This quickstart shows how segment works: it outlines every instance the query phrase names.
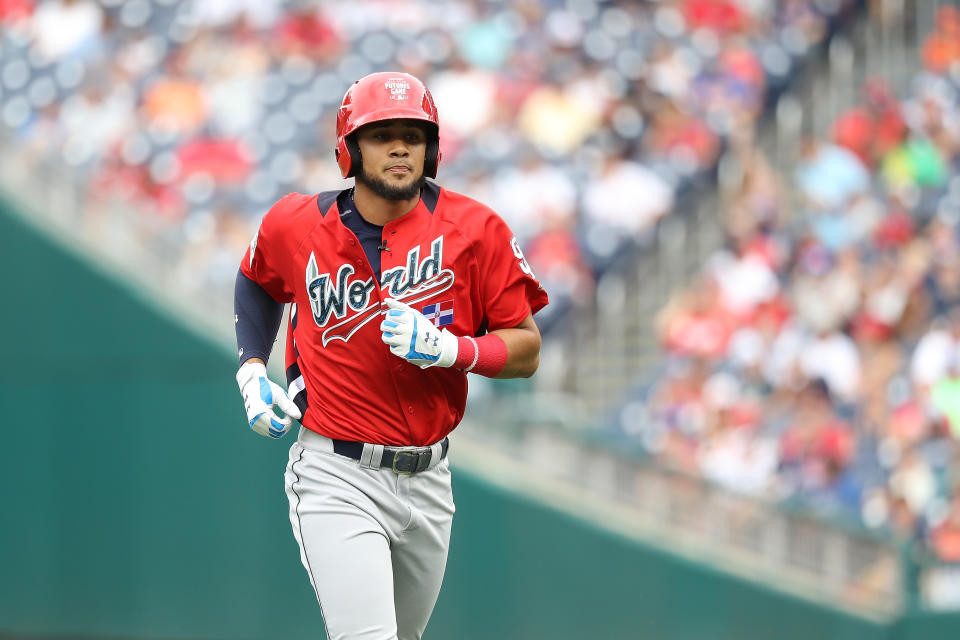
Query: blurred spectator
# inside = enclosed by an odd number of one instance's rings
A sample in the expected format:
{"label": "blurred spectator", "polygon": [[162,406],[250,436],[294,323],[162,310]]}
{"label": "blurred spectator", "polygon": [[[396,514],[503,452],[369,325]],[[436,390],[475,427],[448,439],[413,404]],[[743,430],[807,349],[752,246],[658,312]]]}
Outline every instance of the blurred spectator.
{"label": "blurred spectator", "polygon": [[144,114],[150,126],[166,135],[185,135],[197,131],[203,123],[207,114],[207,104],[203,89],[197,81],[182,73],[172,66],[170,75],[156,79],[147,87],[143,99]]}
{"label": "blurred spectator", "polygon": [[742,41],[732,39],[725,41],[717,59],[715,71],[705,69],[695,81],[696,98],[694,103],[706,116],[706,120],[715,132],[724,135],[730,134],[737,124],[744,121],[742,114],[748,114],[747,122],[759,115],[762,109],[766,82],[766,76],[758,55]]}
{"label": "blurred spectator", "polygon": [[342,38],[336,29],[327,19],[323,11],[306,7],[296,7],[281,16],[274,28],[274,35],[281,53],[290,57],[300,56],[321,61],[331,61],[343,52]]}
{"label": "blurred spectator", "polygon": [[780,291],[779,284],[771,262],[771,257],[764,252],[764,246],[759,243],[749,244],[745,240],[735,246],[735,252],[721,251],[713,255],[708,261],[706,269],[716,281],[720,290],[720,303],[732,316],[743,319],[751,318],[757,307],[774,299]]}
{"label": "blurred spectator", "polygon": [[777,238],[770,235],[783,222],[786,206],[782,181],[771,165],[765,154],[759,149],[747,145],[745,149],[737,150],[736,157],[741,166],[737,177],[724,176],[728,180],[733,180],[726,187],[730,193],[723,209],[724,227],[735,242],[754,241],[759,237],[771,244],[771,250],[777,254],[770,257],[779,268],[784,252]]}
{"label": "blurred spectator", "polygon": [[136,96],[128,85],[122,84],[111,86],[104,84],[88,85],[82,93],[78,93],[65,100],[61,107],[59,115],[65,138],[63,150],[65,159],[72,165],[81,165],[94,161],[102,149],[115,148],[129,134],[136,105]]}
{"label": "blurred spectator", "polygon": [[946,516],[943,521],[934,527],[930,535],[932,549],[940,560],[953,563],[960,563],[960,493],[957,493],[951,502]]}
{"label": "blurred spectator", "polygon": [[[751,322],[745,323],[741,322],[729,340],[727,350],[724,357],[731,367],[744,378],[757,385],[768,384],[776,386],[787,378],[787,371],[792,369],[796,355],[794,348],[798,343],[790,338],[797,336],[788,326],[792,312],[786,300],[780,296],[758,308]],[[788,340],[777,342],[782,336],[786,336]]]}
{"label": "blurred spectator", "polygon": [[591,300],[594,289],[593,275],[584,258],[579,239],[572,228],[555,223],[539,233],[527,243],[527,248],[524,254],[542,285],[549,290],[558,303],[571,302],[583,307]]}
{"label": "blurred spectator", "polygon": [[280,12],[280,0],[191,0],[192,19],[199,25],[214,28],[229,25],[241,20],[255,28],[265,28],[273,25]]}
{"label": "blurred spectator", "polygon": [[92,0],[48,0],[37,5],[31,20],[31,28],[35,50],[44,60],[56,60],[68,56],[89,56],[100,43],[100,37],[105,17],[100,6]]}
{"label": "blurred spectator", "polygon": [[583,212],[588,224],[599,224],[612,228],[627,237],[637,238],[649,233],[656,221],[668,213],[673,205],[673,191],[667,182],[647,167],[628,159],[610,155],[605,157],[602,164],[584,191],[583,202]]}
{"label": "blurred spectator", "polygon": [[893,93],[889,84],[884,78],[874,77],[866,80],[863,89],[863,104],[848,109],[835,119],[832,128],[832,137],[836,143],[853,151],[865,165],[872,168],[877,166],[878,161],[902,141],[906,133],[906,127],[900,105]]}
{"label": "blurred spectator", "polygon": [[816,243],[807,243],[799,250],[792,289],[792,298],[797,317],[814,332],[824,332],[842,327],[853,315],[858,306],[861,293],[860,270],[856,254],[848,251],[846,259],[840,260],[823,245]]}
{"label": "blurred spectator", "polygon": [[855,196],[866,192],[870,185],[870,176],[858,157],[844,148],[807,138],[802,144],[801,157],[797,170],[797,184],[804,198],[816,209],[826,211],[838,211],[843,207]]}
{"label": "blurred spectator", "polygon": [[791,413],[790,423],[780,438],[781,492],[788,496],[796,494],[816,496],[823,507],[832,509],[839,505],[847,507],[860,505],[859,489],[850,477],[850,464],[853,460],[855,441],[849,424],[837,415],[831,402],[827,385],[820,380],[814,379],[798,393],[795,409]]}
{"label": "blurred spectator", "polygon": [[762,412],[757,400],[732,374],[720,372],[710,377],[704,384],[704,404],[713,420],[698,451],[698,462],[700,471],[704,476],[733,491],[755,495],[764,495],[770,490],[776,475],[779,459],[776,439],[757,432]]}
{"label": "blurred spectator", "polygon": [[693,81],[699,71],[700,61],[692,51],[682,48],[677,48],[667,41],[659,41],[650,53],[648,63],[648,85],[653,90],[676,101],[683,101],[693,86]]}
{"label": "blurred spectator", "polygon": [[932,261],[932,265],[930,271],[927,275],[925,283],[928,292],[932,300],[935,312],[939,314],[946,313],[949,309],[960,305],[960,256],[952,255],[936,254]]}
{"label": "blurred spectator", "polygon": [[905,142],[885,156],[882,166],[882,175],[893,190],[900,190],[907,188],[939,187],[944,185],[946,180],[946,167],[942,157],[937,149],[929,140],[919,139],[912,139]]}
{"label": "blurred spectator", "polygon": [[728,341],[735,327],[734,318],[719,304],[720,290],[716,280],[708,276],[704,276],[689,289],[674,296],[657,318],[659,333],[666,349],[679,355],[700,358],[717,358],[726,351]]}
{"label": "blurred spectator", "polygon": [[675,360],[668,370],[663,384],[657,388],[651,402],[650,422],[644,426],[646,445],[664,464],[692,472],[697,470],[698,451],[702,435],[707,427],[708,415],[703,399],[703,387],[709,373],[704,360],[694,359],[690,360]]}
{"label": "blurred spectator", "polygon": [[905,454],[891,474],[889,484],[892,494],[904,500],[906,504],[914,514],[925,514],[937,491],[936,479],[928,462],[914,449]]}
{"label": "blurred spectator", "polygon": [[35,0],[0,0],[0,24],[15,25],[28,21],[34,10]]}
{"label": "blurred spectator", "polygon": [[909,291],[919,283],[913,281],[916,276],[906,273],[899,260],[894,257],[881,257],[868,271],[865,277],[860,309],[853,318],[850,330],[853,336],[859,339],[874,340],[887,340],[894,336],[908,302]]}
{"label": "blurred spectator", "polygon": [[520,153],[516,163],[504,167],[496,173],[492,187],[491,200],[493,208],[500,213],[523,244],[536,235],[538,229],[545,227],[570,227],[575,223],[577,211],[577,186],[568,173],[559,167],[546,162],[533,151]]}
{"label": "blurred spectator", "polygon": [[960,439],[960,355],[956,351],[956,346],[954,346],[954,352],[947,365],[945,374],[933,384],[930,390],[930,401],[932,409],[941,417],[949,430],[955,438]]}
{"label": "blurred spectator", "polygon": [[719,152],[719,140],[717,136],[701,118],[684,112],[672,102],[662,103],[653,116],[648,142],[651,152],[666,159],[667,165],[676,175],[688,177],[714,164]]}
{"label": "blurred spectator", "polygon": [[856,207],[863,211],[863,228],[865,232],[873,234],[872,242],[880,250],[902,246],[914,238],[916,232],[914,219],[907,210],[902,206],[899,198],[891,194],[889,198],[889,207],[885,215],[881,210],[881,204],[877,200],[869,199],[862,200],[863,206]]}
{"label": "blurred spectator", "polygon": [[520,133],[539,150],[551,155],[563,155],[568,154],[581,145],[600,123],[603,105],[599,104],[588,88],[576,83],[563,87],[545,85],[533,91],[523,103],[517,116],[517,125]]}
{"label": "blurred spectator", "polygon": [[960,61],[960,9],[949,5],[945,5],[938,8],[934,23],[935,27],[932,33],[927,35],[924,43],[923,54],[923,62],[927,69],[938,74],[946,73],[954,62]]}
{"label": "blurred spectator", "polygon": [[176,154],[180,175],[185,179],[199,175],[213,180],[218,183],[242,183],[252,171],[251,153],[241,141],[226,139],[198,138],[181,146]]}
{"label": "blurred spectator", "polygon": [[837,400],[851,402],[856,400],[860,389],[861,370],[859,353],[853,340],[846,334],[838,330],[830,331],[825,330],[806,337],[801,346],[798,361],[799,370],[807,380],[822,380]]}
{"label": "blurred spectator", "polygon": [[749,23],[748,16],[741,7],[741,3],[730,0],[685,0],[684,5],[684,15],[688,24],[692,29],[705,28],[722,33],[736,33],[745,30]]}
{"label": "blurred spectator", "polygon": [[471,67],[485,69],[500,69],[511,56],[514,37],[509,24],[495,15],[487,15],[474,20],[457,34],[458,48],[462,57]]}
{"label": "blurred spectator", "polygon": [[960,362],[960,306],[953,308],[949,318],[939,317],[934,320],[930,330],[920,340],[913,354],[911,362],[911,371],[914,382],[924,387],[930,387],[945,377],[950,369],[956,362]]}

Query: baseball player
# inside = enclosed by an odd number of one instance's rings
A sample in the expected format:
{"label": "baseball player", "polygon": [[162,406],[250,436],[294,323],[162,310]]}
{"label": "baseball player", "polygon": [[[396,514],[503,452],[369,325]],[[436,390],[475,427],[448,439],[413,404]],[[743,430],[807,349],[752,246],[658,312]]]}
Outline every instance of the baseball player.
{"label": "baseball player", "polygon": [[[541,339],[532,315],[549,302],[505,222],[484,205],[426,180],[435,177],[440,159],[438,114],[431,95],[421,81],[407,73],[368,74],[349,88],[338,111],[336,158],[344,177],[355,177],[354,188],[311,195],[289,194],[270,208],[242,260],[235,291],[236,329],[241,365],[236,377],[253,431],[279,439],[299,420],[299,436],[291,448],[285,478],[292,528],[331,639],[420,639],[435,604],[445,569],[454,506],[448,464],[448,436],[464,415],[468,374],[505,378],[532,376],[538,365]],[[286,347],[287,390],[268,380],[265,365],[286,303],[291,304]]]}

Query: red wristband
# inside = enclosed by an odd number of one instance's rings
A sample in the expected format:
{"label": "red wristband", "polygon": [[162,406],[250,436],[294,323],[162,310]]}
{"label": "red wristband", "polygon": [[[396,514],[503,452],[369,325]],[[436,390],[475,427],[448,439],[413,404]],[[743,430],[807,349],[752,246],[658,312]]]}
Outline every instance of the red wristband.
{"label": "red wristband", "polygon": [[507,349],[505,343],[498,335],[488,334],[479,338],[463,337],[458,337],[458,354],[453,366],[466,372],[470,372],[489,377],[494,377],[502,371],[507,361]]}

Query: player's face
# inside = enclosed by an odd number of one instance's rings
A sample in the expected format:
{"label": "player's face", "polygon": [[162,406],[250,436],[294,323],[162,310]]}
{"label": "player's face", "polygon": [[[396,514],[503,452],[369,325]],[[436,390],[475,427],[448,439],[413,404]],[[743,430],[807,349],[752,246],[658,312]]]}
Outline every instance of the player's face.
{"label": "player's face", "polygon": [[357,175],[357,181],[387,200],[407,200],[418,197],[424,182],[423,172],[427,137],[424,128],[416,120],[388,120],[363,127],[357,131],[356,140],[360,150],[362,165]]}

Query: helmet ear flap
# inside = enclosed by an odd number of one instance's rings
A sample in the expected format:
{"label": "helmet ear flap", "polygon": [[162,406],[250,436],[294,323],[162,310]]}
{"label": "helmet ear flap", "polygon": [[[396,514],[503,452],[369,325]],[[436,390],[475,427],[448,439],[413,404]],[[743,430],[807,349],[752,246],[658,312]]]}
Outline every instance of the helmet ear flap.
{"label": "helmet ear flap", "polygon": [[434,178],[436,177],[439,161],[439,139],[435,136],[428,139],[425,151],[424,168],[424,177]]}
{"label": "helmet ear flap", "polygon": [[362,166],[362,159],[359,147],[353,135],[349,135],[345,140],[346,148],[349,154],[350,163],[349,170],[343,178],[347,178],[355,176]]}

